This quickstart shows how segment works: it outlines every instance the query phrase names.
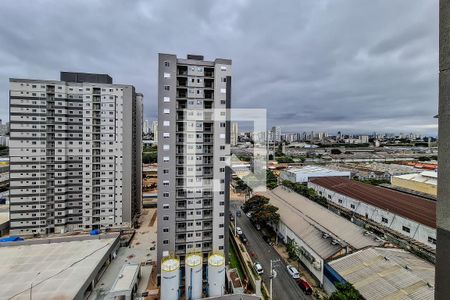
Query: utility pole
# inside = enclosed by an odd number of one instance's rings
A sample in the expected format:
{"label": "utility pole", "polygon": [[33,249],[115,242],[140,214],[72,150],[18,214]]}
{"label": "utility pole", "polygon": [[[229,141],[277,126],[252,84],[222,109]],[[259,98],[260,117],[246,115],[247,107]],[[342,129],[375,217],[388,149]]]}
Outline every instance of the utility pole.
{"label": "utility pole", "polygon": [[280,262],[280,259],[275,259],[277,260],[270,260],[270,285],[269,290],[270,288],[270,294],[269,299],[272,300],[273,298],[273,279],[276,278],[277,274],[273,267],[273,264]]}
{"label": "utility pole", "polygon": [[236,231],[237,223],[237,210],[235,207],[234,216],[235,214],[234,219],[234,234],[236,237],[237,233],[237,229]]}

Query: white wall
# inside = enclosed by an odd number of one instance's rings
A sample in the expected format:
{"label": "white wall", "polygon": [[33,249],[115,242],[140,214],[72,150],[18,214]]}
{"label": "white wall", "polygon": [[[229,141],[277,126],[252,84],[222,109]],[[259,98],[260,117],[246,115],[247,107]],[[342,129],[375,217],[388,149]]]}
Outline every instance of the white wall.
{"label": "white wall", "polygon": [[323,259],[317,254],[299,237],[288,227],[280,220],[278,227],[278,232],[283,238],[284,243],[288,243],[288,237],[296,242],[298,246],[304,248],[313,256],[316,261],[320,262],[320,270],[317,270],[304,256],[300,256],[302,262],[315,277],[319,280],[322,285],[323,281]]}
{"label": "white wall", "polygon": [[[340,194],[313,183],[309,182],[308,187],[312,188],[321,195],[327,198],[327,200],[349,210],[355,211],[359,215],[365,217],[379,224],[387,227],[401,234],[418,241],[432,248],[436,248],[436,245],[428,241],[429,237],[436,239],[436,229],[424,225],[404,217],[357,200]],[[407,227],[411,230],[409,233],[403,230],[403,226]]]}

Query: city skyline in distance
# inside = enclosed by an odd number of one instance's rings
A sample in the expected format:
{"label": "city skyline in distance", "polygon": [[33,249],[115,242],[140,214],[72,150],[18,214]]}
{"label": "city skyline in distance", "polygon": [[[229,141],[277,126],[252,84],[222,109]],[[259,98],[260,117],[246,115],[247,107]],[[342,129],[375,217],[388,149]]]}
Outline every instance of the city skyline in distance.
{"label": "city skyline in distance", "polygon": [[[437,120],[432,118],[437,112],[437,38],[438,34],[437,1],[427,1],[413,6],[407,1],[362,4],[356,0],[339,3],[322,1],[313,3],[293,1],[274,8],[269,2],[233,1],[226,4],[205,2],[193,4],[183,2],[119,3],[113,6],[102,0],[86,6],[81,2],[67,4],[50,0],[46,5],[5,0],[0,14],[2,27],[0,59],[4,68],[0,71],[0,117],[7,121],[8,77],[54,79],[59,70],[69,70],[112,74],[118,83],[132,83],[145,94],[145,119],[155,120],[157,112],[157,75],[155,71],[159,52],[184,54],[201,53],[208,59],[215,57],[230,57],[237,64],[234,72],[236,80],[233,91],[234,108],[266,108],[268,112],[268,126],[281,126],[286,131],[310,130],[350,132],[354,130],[362,131],[413,132],[436,135]],[[69,14],[78,16],[76,23],[70,21]],[[98,19],[99,10],[107,17]],[[49,47],[50,40],[57,41]]]}

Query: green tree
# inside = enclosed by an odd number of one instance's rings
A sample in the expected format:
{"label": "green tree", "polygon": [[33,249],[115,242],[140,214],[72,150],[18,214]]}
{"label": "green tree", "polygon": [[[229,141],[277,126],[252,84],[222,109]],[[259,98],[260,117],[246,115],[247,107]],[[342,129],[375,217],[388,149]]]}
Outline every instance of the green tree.
{"label": "green tree", "polygon": [[268,189],[273,189],[277,187],[278,185],[278,180],[273,171],[269,170],[267,170],[266,173],[266,185]]}
{"label": "green tree", "polygon": [[424,157],[426,156],[422,157],[419,157],[418,160],[419,161],[423,162],[428,161],[432,160],[431,159],[430,157]]}
{"label": "green tree", "polygon": [[253,212],[252,217],[251,217],[254,222],[260,224],[278,224],[279,220],[280,220],[280,216],[277,212],[278,208],[270,204],[267,204],[260,207],[260,208]]}
{"label": "green tree", "polygon": [[279,163],[292,163],[295,161],[291,158],[293,157],[287,156],[279,156],[281,157],[277,157],[276,160]]}
{"label": "green tree", "polygon": [[338,149],[331,149],[331,154],[337,155],[342,154],[342,151]]}
{"label": "green tree", "polygon": [[250,212],[252,213],[252,220],[257,223],[262,224],[276,224],[280,221],[280,216],[277,212],[278,208],[270,204],[268,198],[260,195],[255,195],[245,202],[243,206],[243,210],[245,213]]}
{"label": "green tree", "polygon": [[348,283],[343,284],[339,283],[335,284],[337,291],[334,292],[329,298],[329,300],[364,300],[364,299],[359,292],[359,291],[354,288],[352,284]]}
{"label": "green tree", "polygon": [[269,203],[269,199],[263,196],[259,195],[255,195],[245,202],[243,206],[243,210],[245,213],[249,212],[253,212],[265,205],[266,205]]}

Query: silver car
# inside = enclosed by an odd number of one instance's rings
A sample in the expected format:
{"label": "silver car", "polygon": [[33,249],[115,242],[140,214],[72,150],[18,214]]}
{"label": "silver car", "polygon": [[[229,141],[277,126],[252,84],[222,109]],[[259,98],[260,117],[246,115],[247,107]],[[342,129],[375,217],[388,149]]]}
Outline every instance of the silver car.
{"label": "silver car", "polygon": [[290,274],[293,279],[299,279],[300,277],[300,273],[296,268],[291,265],[287,265],[287,270],[289,274]]}

